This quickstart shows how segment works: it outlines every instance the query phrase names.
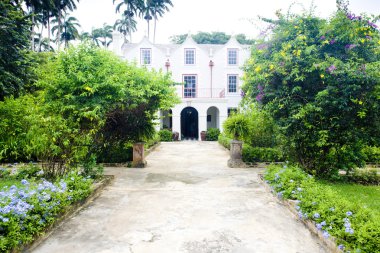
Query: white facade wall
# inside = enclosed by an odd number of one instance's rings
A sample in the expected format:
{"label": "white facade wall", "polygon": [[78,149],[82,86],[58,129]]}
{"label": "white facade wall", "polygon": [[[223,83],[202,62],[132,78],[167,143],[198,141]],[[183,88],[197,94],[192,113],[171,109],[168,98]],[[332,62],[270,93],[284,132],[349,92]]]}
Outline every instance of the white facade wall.
{"label": "white facade wall", "polygon": [[[184,85],[177,85],[177,94],[181,99],[181,103],[172,108],[172,131],[181,133],[181,112],[188,107],[192,107],[196,109],[198,113],[198,137],[201,131],[206,131],[209,126],[216,124],[219,129],[222,130],[222,125],[228,114],[228,108],[237,108],[241,100],[240,86],[243,84],[241,79],[243,72],[241,68],[250,55],[250,47],[244,46],[237,42],[235,38],[231,38],[225,45],[198,45],[189,35],[184,43],[177,45],[170,44],[166,45],[153,44],[145,37],[140,43],[134,44],[124,44],[119,40],[123,38],[114,33],[114,52],[126,60],[135,62],[139,65],[144,65],[141,61],[141,49],[151,49],[151,64],[145,66],[148,68],[171,72],[173,80],[177,83],[183,83],[183,75],[196,75],[197,80],[196,93],[196,97],[185,98],[183,93]],[[237,82],[237,88],[235,93],[228,93],[228,75],[238,75]],[[185,49],[195,49],[195,65],[189,65],[185,64]],[[237,49],[238,53],[238,61],[236,65],[228,65],[228,49]],[[212,113],[211,122],[207,122],[207,112],[210,107],[217,108],[218,113]],[[166,67],[165,62],[170,62],[170,67]],[[213,61],[213,68],[208,64]],[[214,117],[218,114],[218,118]]]}

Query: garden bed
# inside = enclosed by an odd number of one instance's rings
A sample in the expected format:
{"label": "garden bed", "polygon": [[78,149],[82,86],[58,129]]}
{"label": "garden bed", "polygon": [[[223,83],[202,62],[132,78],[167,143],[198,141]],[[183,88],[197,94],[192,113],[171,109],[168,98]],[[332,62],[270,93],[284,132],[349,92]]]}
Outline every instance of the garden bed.
{"label": "garden bed", "polygon": [[99,195],[100,191],[111,181],[113,177],[107,176],[103,177],[99,180],[95,181],[88,176],[84,176],[79,170],[72,170],[62,177],[57,178],[51,181],[44,179],[45,174],[38,166],[30,165],[29,167],[14,169],[11,173],[9,168],[0,168],[0,178],[1,182],[0,193],[0,252],[19,252],[28,249],[34,245],[39,243],[51,233],[62,221],[71,216]]}
{"label": "garden bed", "polygon": [[36,239],[31,243],[26,245],[17,251],[13,251],[13,253],[18,252],[30,251],[34,249],[50,236],[54,231],[58,228],[68,219],[74,216],[81,210],[86,207],[101,194],[102,190],[114,180],[114,175],[105,175],[98,181],[93,184],[91,194],[86,198],[82,200],[76,202],[71,205],[64,210],[62,212],[50,226],[45,229],[43,234],[34,238]]}
{"label": "garden bed", "polygon": [[[367,253],[380,252],[380,247],[378,240],[380,237],[380,218],[376,209],[369,207],[361,202],[348,198],[332,187],[327,185],[322,181],[317,180],[313,177],[305,173],[297,167],[284,164],[283,166],[273,165],[269,166],[264,176],[265,183],[269,185],[271,191],[280,199],[313,231],[319,235],[333,252],[356,252]],[[353,189],[357,190],[359,188],[369,186],[356,185],[352,185]],[[342,186],[338,184],[334,184],[335,189]],[[375,194],[375,200],[379,196]]]}
{"label": "garden bed", "polygon": [[[324,234],[316,228],[315,223],[309,220],[301,219],[298,214],[298,212],[296,208],[296,204],[297,204],[295,200],[289,200],[280,198],[276,196],[276,199],[283,205],[292,213],[293,217],[301,222],[316,236],[321,240],[324,245],[330,252],[335,253],[342,253],[343,251],[337,248],[337,246],[335,240],[330,238],[326,238],[322,235]],[[258,174],[259,181],[263,184],[267,192],[274,193],[273,189],[271,189],[270,185],[265,182],[264,178],[264,174]]]}

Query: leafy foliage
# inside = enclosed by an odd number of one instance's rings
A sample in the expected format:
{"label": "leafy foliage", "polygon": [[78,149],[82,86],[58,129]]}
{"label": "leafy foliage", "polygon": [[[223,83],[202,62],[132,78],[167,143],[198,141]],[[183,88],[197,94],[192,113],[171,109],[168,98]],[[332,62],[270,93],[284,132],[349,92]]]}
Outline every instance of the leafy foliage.
{"label": "leafy foliage", "polygon": [[217,141],[218,139],[219,134],[220,136],[220,130],[217,128],[209,128],[206,133],[206,141]]}
{"label": "leafy foliage", "polygon": [[236,140],[241,140],[245,138],[248,135],[249,131],[249,121],[245,115],[243,114],[233,114],[233,115],[226,119],[224,123],[223,124],[223,128],[225,132],[229,135],[230,135]]}
{"label": "leafy foliage", "polygon": [[314,221],[316,227],[323,232],[324,237],[335,237],[339,248],[345,252],[353,251],[368,252],[379,252],[380,248],[378,241],[380,234],[380,220],[376,212],[355,203],[347,200],[331,188],[317,182],[313,177],[309,176],[297,167],[285,165],[283,166],[270,166],[266,172],[264,178],[271,186],[273,190],[280,198],[296,200],[296,208],[301,219],[308,219]]}
{"label": "leafy foliage", "polygon": [[[231,37],[231,35],[227,35],[226,33],[222,32],[199,32],[191,37],[199,44],[226,44]],[[174,35],[170,37],[170,41],[173,43],[178,44],[182,44],[186,39],[188,35],[189,34],[182,34],[178,35]],[[253,44],[255,40],[248,39],[245,34],[237,34],[236,37],[237,41],[242,44]]]}
{"label": "leafy foliage", "polygon": [[273,27],[271,39],[256,44],[252,51],[252,56],[245,68],[245,91],[249,99],[256,99],[271,115],[282,129],[287,141],[287,148],[290,152],[290,157],[301,164],[307,171],[313,174],[326,177],[336,176],[339,170],[349,170],[354,167],[361,166],[365,163],[362,148],[364,144],[379,143],[379,124],[380,120],[379,93],[380,76],[378,70],[380,66],[380,34],[374,22],[378,19],[365,16],[355,16],[342,6],[330,20],[324,20],[308,14],[283,16],[279,14],[279,20],[267,20]]}
{"label": "leafy foliage", "polygon": [[174,88],[170,76],[140,68],[122,61],[116,56],[93,45],[83,44],[76,48],[71,48],[55,57],[49,58],[45,64],[41,64],[39,71],[39,79],[36,85],[42,90],[36,94],[23,96],[16,99],[10,98],[0,103],[0,111],[4,119],[0,123],[0,161],[19,161],[42,160],[46,176],[63,176],[73,167],[83,165],[85,173],[94,177],[102,168],[94,168],[97,153],[104,158],[105,150],[112,147],[123,147],[127,144],[136,141],[142,141],[150,138],[155,134],[154,127],[154,121],[157,110],[170,108],[178,99],[175,95]]}
{"label": "leafy foliage", "polygon": [[[283,152],[280,148],[276,147],[275,148],[259,147],[253,147],[248,144],[244,143],[242,149],[242,151],[243,161],[248,163],[265,162],[275,162],[284,161],[284,156]],[[220,134],[218,138],[218,142],[223,146],[228,149],[230,149],[230,144],[232,139],[228,137],[223,134]]]}
{"label": "leafy foliage", "polygon": [[92,180],[88,179],[73,171],[62,178],[58,179],[54,182],[44,180],[24,179],[18,185],[4,186],[0,191],[0,227],[2,228],[0,232],[0,248],[1,252],[10,252],[32,241],[36,235],[40,234],[43,230],[54,222],[57,216],[64,212],[69,205],[85,198],[91,193]]}
{"label": "leafy foliage", "polygon": [[174,139],[172,137],[173,133],[169,130],[167,129],[163,129],[158,132],[158,133],[160,140],[161,141],[166,142],[170,142]]}
{"label": "leafy foliage", "polygon": [[366,159],[366,162],[368,162],[380,164],[380,147],[370,146],[365,146],[362,151]]}
{"label": "leafy foliage", "polygon": [[284,160],[283,158],[283,154],[281,150],[277,148],[254,147],[253,147],[245,144],[242,151],[243,159],[244,162],[279,162]]}
{"label": "leafy foliage", "polygon": [[7,96],[17,96],[24,90],[24,86],[28,84],[30,75],[30,69],[33,64],[32,63],[29,54],[27,50],[29,46],[29,37],[30,33],[29,30],[30,26],[29,19],[22,10],[21,4],[17,4],[12,1],[5,0],[7,1],[0,1],[0,80],[0,102]]}

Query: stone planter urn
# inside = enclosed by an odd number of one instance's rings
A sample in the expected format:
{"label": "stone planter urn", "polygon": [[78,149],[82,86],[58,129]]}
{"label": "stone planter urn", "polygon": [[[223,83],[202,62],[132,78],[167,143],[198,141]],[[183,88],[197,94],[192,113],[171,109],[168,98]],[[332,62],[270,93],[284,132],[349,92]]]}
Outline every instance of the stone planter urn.
{"label": "stone planter urn", "polygon": [[178,141],[179,139],[179,133],[177,132],[173,132],[172,137],[173,141]]}
{"label": "stone planter urn", "polygon": [[144,142],[138,142],[133,144],[133,159],[132,166],[135,168],[142,168],[146,167],[147,163],[145,160],[144,151]]}
{"label": "stone planter urn", "polygon": [[243,142],[241,141],[236,140],[232,140],[230,144],[230,158],[228,161],[228,166],[232,168],[240,168],[245,167],[245,164],[242,159],[242,146]]}
{"label": "stone planter urn", "polygon": [[208,132],[204,131],[202,131],[200,132],[201,140],[201,141],[205,141],[206,139],[206,133]]}

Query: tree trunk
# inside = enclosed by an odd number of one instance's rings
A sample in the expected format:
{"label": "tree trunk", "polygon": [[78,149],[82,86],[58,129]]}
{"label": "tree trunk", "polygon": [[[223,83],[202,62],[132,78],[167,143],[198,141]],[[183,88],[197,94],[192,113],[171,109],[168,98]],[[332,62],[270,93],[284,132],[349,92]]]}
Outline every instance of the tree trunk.
{"label": "tree trunk", "polygon": [[51,34],[50,19],[50,13],[48,13],[48,18],[47,22],[48,28],[48,46],[50,49]]}
{"label": "tree trunk", "polygon": [[35,16],[34,18],[34,16],[35,12],[34,14],[34,8],[32,7],[30,11],[31,11],[32,17],[31,32],[31,48],[33,52],[35,49],[34,34]]}
{"label": "tree trunk", "polygon": [[154,29],[153,40],[153,44],[155,44],[156,33],[156,29],[157,15],[155,15],[154,20]]}
{"label": "tree trunk", "polygon": [[58,19],[58,25],[57,36],[56,40],[57,38],[57,47],[58,51],[60,51],[60,47],[61,43],[60,44],[61,30],[61,13],[59,10]]}
{"label": "tree trunk", "polygon": [[43,37],[42,34],[44,29],[44,25],[42,24],[40,35],[38,46],[38,51],[41,52],[41,46]]}
{"label": "tree trunk", "polygon": [[148,18],[147,22],[148,28],[148,41],[150,38],[150,23]]}

